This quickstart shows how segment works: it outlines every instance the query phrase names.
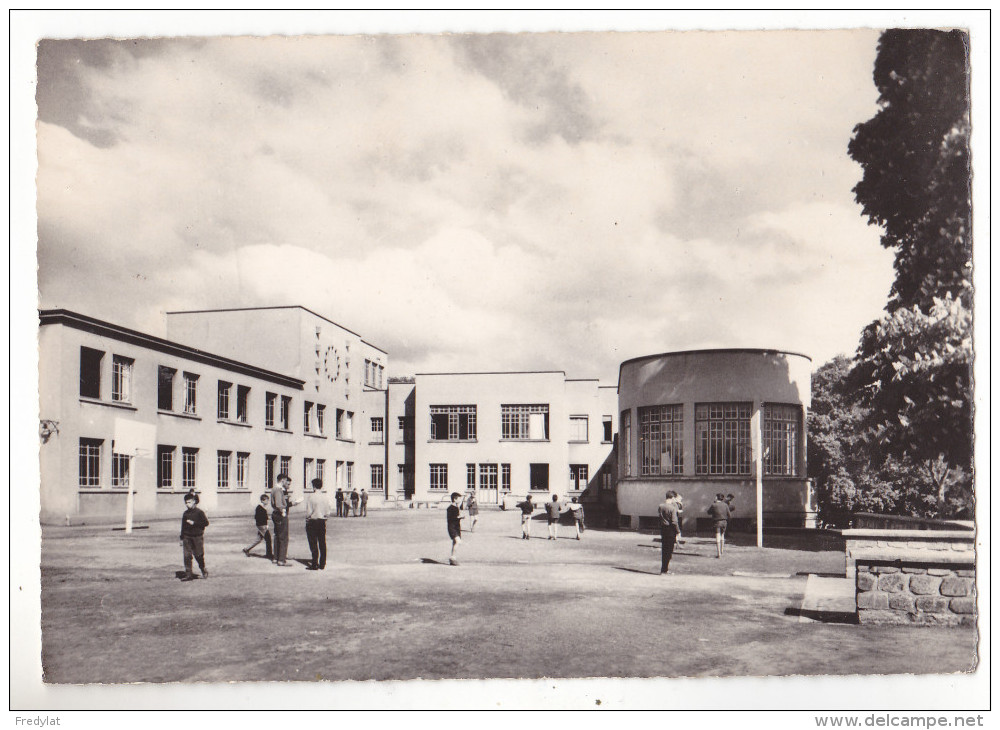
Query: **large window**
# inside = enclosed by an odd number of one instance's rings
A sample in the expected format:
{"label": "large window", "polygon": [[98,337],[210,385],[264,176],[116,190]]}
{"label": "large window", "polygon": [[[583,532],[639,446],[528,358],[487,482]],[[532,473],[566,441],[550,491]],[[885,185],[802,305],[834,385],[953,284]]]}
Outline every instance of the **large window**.
{"label": "large window", "polygon": [[353,421],[354,413],[342,409],[337,409],[336,438],[343,440],[353,440]]}
{"label": "large window", "polygon": [[531,490],[538,491],[549,491],[549,464],[545,463],[532,463],[530,466],[530,480],[529,485]]}
{"label": "large window", "polygon": [[232,456],[232,451],[217,451],[217,483],[219,489],[229,489],[230,485],[230,476]]}
{"label": "large window", "polygon": [[132,381],[134,366],[134,360],[130,358],[114,355],[112,361],[112,388],[111,395],[113,401],[123,403],[131,403],[132,399]]}
{"label": "large window", "polygon": [[380,493],[384,492],[384,472],[383,465],[379,464],[373,464],[371,467],[371,486],[370,488],[373,493]]}
{"label": "large window", "polygon": [[430,489],[446,491],[448,487],[448,464],[429,464],[430,474]]}
{"label": "large window", "polygon": [[165,411],[173,411],[173,390],[174,380],[177,370],[162,365],[158,367],[158,409]]}
{"label": "large window", "polygon": [[303,406],[303,433],[311,433],[313,420],[314,408],[314,403],[308,401],[304,401]]}
{"label": "large window", "polygon": [[587,464],[569,464],[569,482],[568,489],[571,491],[581,491],[587,489],[588,481],[589,468]]}
{"label": "large window", "polygon": [[475,440],[477,436],[476,405],[451,405],[449,406],[430,406],[430,439],[436,441],[460,441]]}
{"label": "large window", "polygon": [[248,489],[249,481],[249,468],[250,454],[246,452],[238,452],[236,460],[236,488],[240,490]]}
{"label": "large window", "polygon": [[182,450],[182,487],[186,489],[192,489],[196,487],[197,469],[197,462],[198,448],[183,447]]}
{"label": "large window", "polygon": [[371,443],[376,443],[380,444],[384,442],[384,419],[381,417],[372,417],[370,422],[371,436]]}
{"label": "large window", "polygon": [[98,439],[80,438],[79,443],[79,486],[85,488],[93,488],[100,487],[100,466],[103,441]]}
{"label": "large window", "polygon": [[157,476],[157,487],[160,489],[172,489],[174,485],[174,465],[175,447],[168,445],[158,445]]}
{"label": "large window", "polygon": [[217,412],[217,418],[220,420],[229,420],[230,416],[230,395],[232,387],[232,383],[219,380],[218,385]]}
{"label": "large window", "polygon": [[751,403],[704,403],[695,405],[696,475],[750,475],[750,427]]}
{"label": "large window", "polygon": [[280,408],[278,416],[279,427],[284,430],[290,430],[290,423],[291,397],[287,396],[281,396],[280,404]]}
{"label": "large window", "polygon": [[112,440],[112,469],[111,484],[112,488],[128,488],[130,485],[130,457],[126,454],[115,452],[115,442]]}
{"label": "large window", "polygon": [[519,440],[546,440],[549,436],[549,405],[501,405],[501,438]]}
{"label": "large window", "polygon": [[80,347],[80,396],[97,399],[101,398],[101,369],[104,352],[85,347]]}
{"label": "large window", "polygon": [[197,387],[199,376],[195,374],[187,373],[183,373],[184,385],[184,413],[193,415],[197,413]]}
{"label": "large window", "polygon": [[498,464],[479,464],[479,488],[486,490],[498,490]]}
{"label": "large window", "polygon": [[631,410],[626,410],[621,412],[620,417],[620,428],[621,436],[619,440],[619,477],[625,477],[631,476],[632,466],[631,431]]}
{"label": "large window", "polygon": [[277,455],[267,454],[265,457],[265,468],[264,472],[265,480],[265,489],[269,490],[273,488],[275,483],[276,473]]}
{"label": "large window", "polygon": [[569,442],[589,442],[588,421],[588,416],[570,416],[569,423],[570,427]]}
{"label": "large window", "polygon": [[265,427],[274,427],[275,425],[276,406],[277,400],[277,394],[268,391],[265,395]]}
{"label": "large window", "polygon": [[775,404],[765,404],[763,408],[762,433],[764,452],[764,473],[769,475],[784,476],[798,476],[798,461],[797,457],[801,416],[800,406]]}
{"label": "large window", "polygon": [[511,489],[511,466],[508,462],[501,465],[501,490],[508,493]]}
{"label": "large window", "polygon": [[283,455],[280,458],[280,466],[278,474],[287,476],[291,479],[291,456]]}
{"label": "large window", "polygon": [[663,405],[661,406],[643,407],[638,409],[639,433],[639,454],[640,476],[683,474],[683,405]]}
{"label": "large window", "polygon": [[236,418],[237,422],[244,424],[248,423],[248,415],[250,387],[239,385],[237,389]]}

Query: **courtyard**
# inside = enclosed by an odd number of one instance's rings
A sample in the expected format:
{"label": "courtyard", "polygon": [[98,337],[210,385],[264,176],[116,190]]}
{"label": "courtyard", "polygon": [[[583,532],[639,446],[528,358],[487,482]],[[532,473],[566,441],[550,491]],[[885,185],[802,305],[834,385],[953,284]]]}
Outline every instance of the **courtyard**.
{"label": "courtyard", "polygon": [[41,552],[42,660],[46,683],[400,680],[482,678],[684,677],[955,673],[975,669],[977,633],[969,629],[858,626],[837,615],[806,617],[802,605],[809,576],[842,576],[845,558],[835,541],[791,535],[768,536],[763,549],[753,547],[751,535],[735,535],[724,559],[717,560],[712,537],[691,535],[676,551],[669,576],[659,576],[659,542],[648,532],[588,530],[579,542],[565,526],[556,542],[545,540],[545,523],[535,520],[531,541],[520,539],[519,514],[486,508],[474,532],[465,534],[458,567],[449,565],[444,509],[373,509],[367,518],[329,519],[327,570],[306,571],[308,552],[301,509],[292,513],[290,568],[280,570],[263,557],[263,545],[248,559],[241,551],[254,534],[252,519],[218,518],[206,530],[206,555],[211,578],[181,583],[175,574],[182,568],[178,521],[152,522],[128,535],[105,526],[43,527]]}

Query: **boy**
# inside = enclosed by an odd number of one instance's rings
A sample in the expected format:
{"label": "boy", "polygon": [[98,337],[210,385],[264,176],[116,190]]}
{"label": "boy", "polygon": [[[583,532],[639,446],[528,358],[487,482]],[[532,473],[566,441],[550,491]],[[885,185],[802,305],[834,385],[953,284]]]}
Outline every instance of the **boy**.
{"label": "boy", "polygon": [[581,533],[585,530],[584,523],[584,512],[583,505],[579,503],[577,497],[573,497],[569,506],[573,516],[576,529],[576,539],[581,540]]}
{"label": "boy", "polygon": [[713,519],[717,549],[717,559],[721,559],[724,551],[724,541],[728,520],[731,516],[730,507],[722,493],[717,493],[715,501],[708,509],[707,512]]}
{"label": "boy", "polygon": [[452,543],[449,561],[450,565],[457,566],[458,563],[455,557],[457,548],[461,541],[461,519],[459,503],[462,496],[459,492],[454,492],[450,495],[451,503],[447,509],[447,525],[448,533]]}
{"label": "boy", "polygon": [[273,561],[274,557],[272,549],[272,540],[270,531],[268,528],[268,516],[269,496],[265,494],[260,495],[260,501],[255,510],[255,523],[258,534],[257,540],[249,546],[243,549],[244,554],[249,557],[251,550],[263,541],[265,542],[266,550],[266,558]]}
{"label": "boy", "polygon": [[198,495],[191,491],[185,495],[184,501],[186,509],[182,517],[180,542],[183,547],[183,557],[185,572],[182,581],[193,581],[197,577],[193,574],[192,557],[198,562],[203,578],[208,579],[208,572],[205,566],[203,531],[210,524],[205,513],[196,506],[200,501]]}
{"label": "boy", "polygon": [[666,491],[664,502],[658,506],[658,515],[660,524],[661,546],[661,566],[660,575],[667,575],[670,562],[679,530],[678,509],[677,499],[679,495],[674,490]]}
{"label": "boy", "polygon": [[275,564],[280,567],[291,567],[287,562],[287,553],[289,538],[289,531],[288,514],[291,504],[288,494],[288,490],[292,479],[286,474],[282,473],[277,478],[277,483],[272,491],[271,500],[273,509],[272,518],[274,525],[274,542]]}
{"label": "boy", "polygon": [[518,503],[517,506],[521,511],[522,539],[526,540],[530,539],[530,526],[532,513],[535,506],[532,501],[532,497],[529,493],[523,502]]}
{"label": "boy", "polygon": [[545,505],[547,515],[548,523],[549,540],[557,540],[558,527],[559,517],[562,510],[558,500],[558,495],[553,494],[552,501]]}
{"label": "boy", "polygon": [[360,516],[365,517],[367,516],[367,505],[369,496],[365,488],[362,488],[360,496]]}
{"label": "boy", "polygon": [[329,517],[331,510],[328,499],[323,491],[323,483],[321,479],[316,478],[311,481],[313,490],[306,502],[306,517],[305,528],[311,555],[311,561],[307,570],[325,570],[327,552],[326,535],[327,518]]}
{"label": "boy", "polygon": [[470,519],[470,532],[473,532],[478,519],[479,510],[477,501],[474,493],[470,493],[467,499],[466,506]]}

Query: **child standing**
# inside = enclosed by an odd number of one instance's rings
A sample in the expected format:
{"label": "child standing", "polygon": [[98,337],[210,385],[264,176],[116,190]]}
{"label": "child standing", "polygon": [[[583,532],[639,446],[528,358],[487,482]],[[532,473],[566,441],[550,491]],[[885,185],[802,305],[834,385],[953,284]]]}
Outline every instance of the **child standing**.
{"label": "child standing", "polygon": [[473,532],[478,519],[479,509],[475,494],[474,493],[470,493],[467,499],[467,509],[470,519],[470,532]]}
{"label": "child standing", "polygon": [[461,493],[455,492],[450,495],[451,503],[447,509],[447,525],[448,533],[452,543],[449,564],[455,566],[459,565],[456,559],[456,550],[461,541],[461,521],[460,508],[459,504],[462,497]]}
{"label": "child standing", "polygon": [[243,549],[244,554],[249,557],[250,551],[264,540],[266,548],[266,553],[265,557],[273,561],[274,557],[272,549],[272,540],[270,531],[268,528],[268,516],[269,496],[263,493],[260,497],[260,501],[255,510],[255,523],[258,534],[257,540],[249,546]]}
{"label": "child standing", "polygon": [[196,559],[204,579],[208,579],[208,572],[205,566],[204,553],[204,529],[210,524],[204,512],[196,506],[200,500],[197,494],[192,491],[185,495],[184,500],[186,509],[182,517],[180,540],[183,550],[183,557],[185,573],[181,581],[193,581],[196,577],[193,573],[192,558]]}

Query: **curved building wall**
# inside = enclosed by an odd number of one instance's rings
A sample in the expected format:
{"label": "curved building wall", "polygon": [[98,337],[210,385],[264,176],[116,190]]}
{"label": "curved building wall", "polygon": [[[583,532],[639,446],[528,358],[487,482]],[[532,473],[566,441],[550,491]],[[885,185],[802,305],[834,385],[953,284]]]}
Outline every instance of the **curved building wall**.
{"label": "curved building wall", "polygon": [[[735,518],[745,523],[756,519],[756,469],[763,468],[763,507],[765,524],[811,526],[815,521],[815,504],[806,475],[806,414],[810,404],[811,360],[804,355],[768,350],[708,350],[660,354],[624,361],[619,370],[619,477],[617,495],[619,511],[636,528],[642,518],[653,518],[666,491],[672,489],[684,495],[686,529],[691,530],[719,492],[735,495]],[[754,431],[760,438],[763,449],[758,448]]]}

